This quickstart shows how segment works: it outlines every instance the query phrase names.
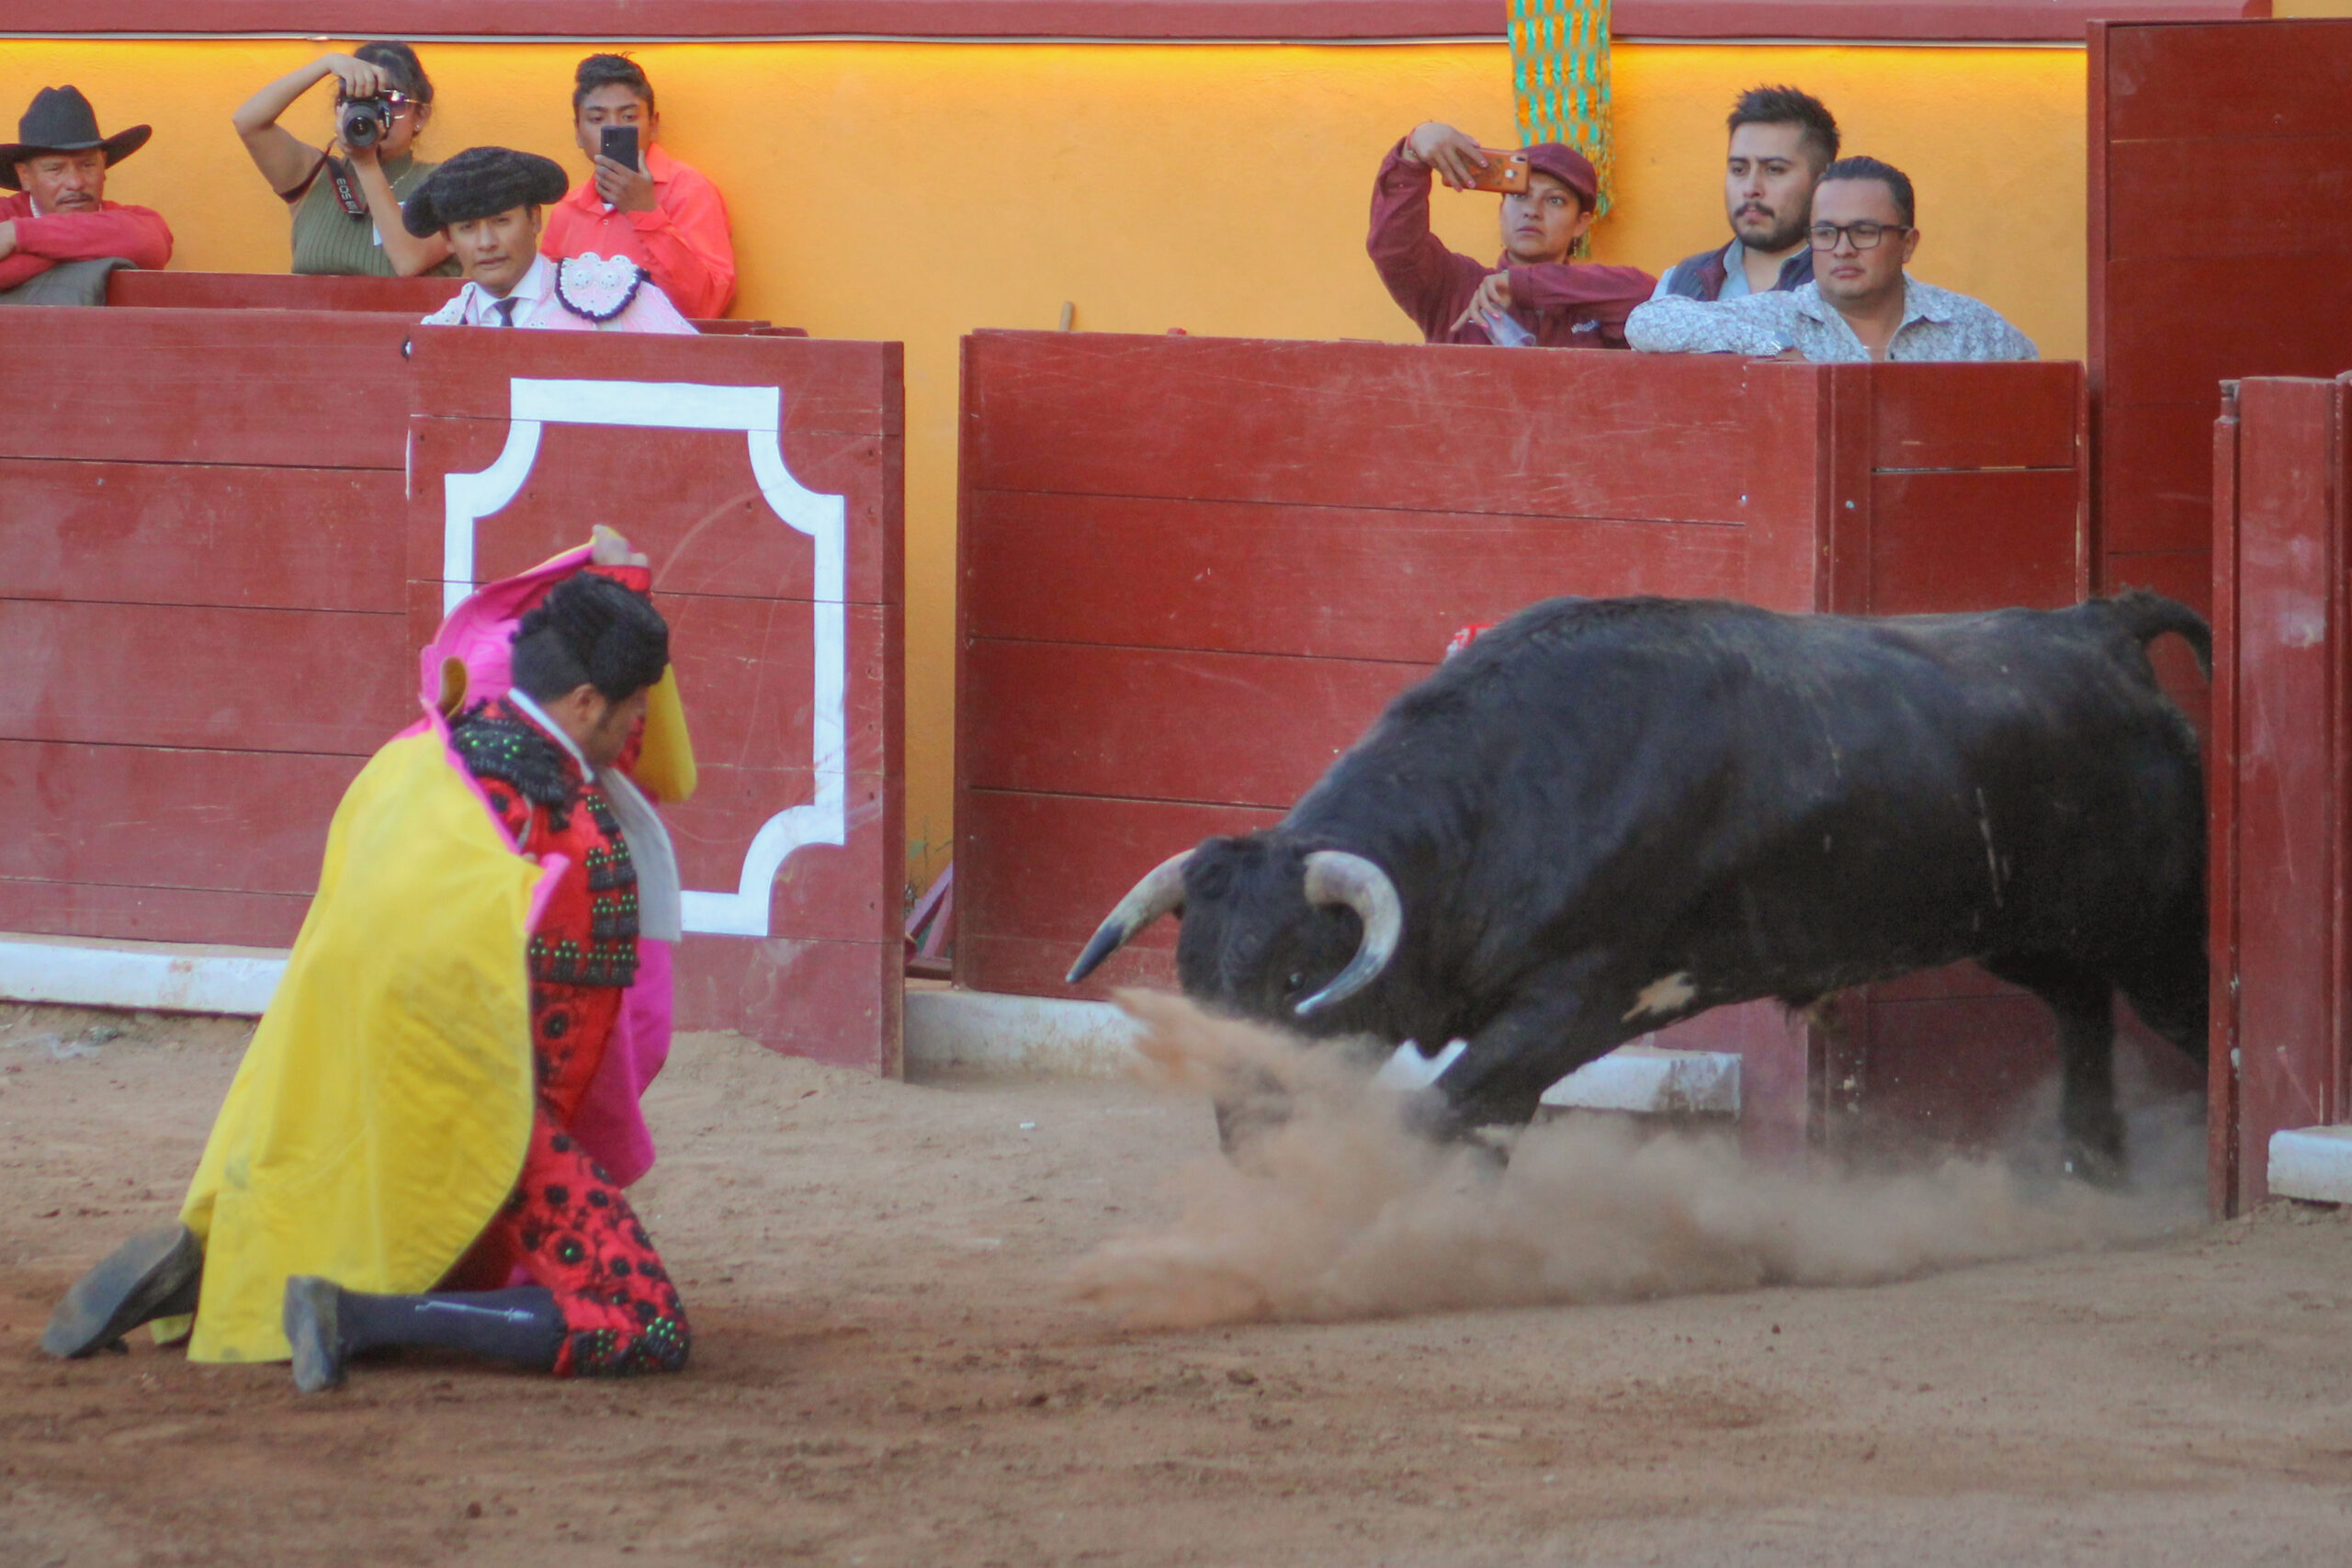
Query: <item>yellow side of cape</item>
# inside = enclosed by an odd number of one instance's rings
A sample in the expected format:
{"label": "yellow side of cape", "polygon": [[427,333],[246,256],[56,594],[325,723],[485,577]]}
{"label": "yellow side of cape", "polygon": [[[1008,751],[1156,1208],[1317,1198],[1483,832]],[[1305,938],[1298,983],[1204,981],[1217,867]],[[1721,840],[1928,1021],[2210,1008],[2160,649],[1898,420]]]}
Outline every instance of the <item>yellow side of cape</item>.
{"label": "yellow side of cape", "polygon": [[435,731],[394,739],[371,760],[345,795],[330,828],[319,891],[215,1124],[181,1215],[206,1243],[205,1269],[189,1359],[203,1361],[282,1360],[290,1353],[280,1321],[288,1276],[316,1273],[358,1292],[413,1292],[431,1289],[482,1231],[520,1176],[534,1106],[525,944],[541,867],[515,852]]}

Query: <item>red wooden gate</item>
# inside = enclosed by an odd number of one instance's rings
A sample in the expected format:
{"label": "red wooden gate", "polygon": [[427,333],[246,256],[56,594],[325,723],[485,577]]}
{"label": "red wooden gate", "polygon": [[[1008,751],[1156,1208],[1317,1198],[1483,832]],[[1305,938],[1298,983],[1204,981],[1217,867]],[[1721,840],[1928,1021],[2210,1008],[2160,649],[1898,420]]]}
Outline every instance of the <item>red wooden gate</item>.
{"label": "red wooden gate", "polygon": [[2347,1017],[2347,942],[2352,942],[2352,604],[2346,604],[2352,558],[2352,388],[2344,380],[2260,378],[2236,383],[2213,430],[2216,664],[2210,805],[2213,842],[2211,950],[2214,956],[2211,1134],[2215,1209],[2232,1213],[2266,1199],[2269,1141],[2278,1132],[2352,1121],[2352,1017]]}

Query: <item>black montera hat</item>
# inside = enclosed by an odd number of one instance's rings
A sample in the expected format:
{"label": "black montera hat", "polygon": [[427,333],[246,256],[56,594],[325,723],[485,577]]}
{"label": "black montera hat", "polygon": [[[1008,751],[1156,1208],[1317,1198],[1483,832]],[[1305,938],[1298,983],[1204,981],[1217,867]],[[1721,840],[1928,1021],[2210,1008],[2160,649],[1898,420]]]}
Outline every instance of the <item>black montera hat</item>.
{"label": "black montera hat", "polygon": [[566,195],[569,181],[560,165],[547,157],[499,147],[474,147],[459,152],[435,169],[406,199],[402,222],[410,234],[423,239],[456,222],[482,219],[523,205],[548,206],[559,201]]}
{"label": "black montera hat", "polygon": [[152,135],[152,128],[142,123],[107,137],[101,136],[93,107],[78,88],[68,86],[41,88],[18,123],[18,142],[0,145],[0,187],[21,189],[14,169],[17,164],[47,153],[102,149],[109,167],[142,146]]}

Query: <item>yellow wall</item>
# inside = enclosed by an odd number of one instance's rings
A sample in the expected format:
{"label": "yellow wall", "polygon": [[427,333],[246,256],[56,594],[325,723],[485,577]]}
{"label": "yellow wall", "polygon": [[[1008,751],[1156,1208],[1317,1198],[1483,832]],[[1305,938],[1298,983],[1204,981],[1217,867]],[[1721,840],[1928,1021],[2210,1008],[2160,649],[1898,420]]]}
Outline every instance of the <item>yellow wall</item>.
{"label": "yellow wall", "polygon": [[[779,43],[645,46],[635,51],[662,96],[664,144],[716,178],[730,203],[742,277],[736,312],[801,325],[820,335],[904,340],[908,381],[908,741],[910,874],[927,877],[950,851],[956,424],[957,338],[977,327],[1051,327],[1068,299],[1080,330],[1408,340],[1411,335],[1361,250],[1370,178],[1386,145],[1420,118],[1448,118],[1496,142],[1513,134],[1507,52],[1501,44],[1356,47]],[[1615,51],[1619,208],[1599,234],[1599,259],[1659,267],[1724,237],[1719,182],[1723,116],[1737,90],[1765,80],[1802,85],[1832,105],[1852,150],[1885,157],[1914,175],[1925,236],[1916,272],[1995,303],[2054,357],[2080,357],[2085,343],[2084,54],[2078,50],[1625,45]],[[254,88],[315,54],[318,45],[287,41],[0,41],[0,127],[43,85],[73,81],[93,97],[105,128],[152,120],[155,140],[113,175],[108,195],[164,210],[178,237],[176,268],[278,271],[287,260],[286,219],[235,141],[229,113]],[[495,141],[581,162],[569,139],[569,74],[584,44],[431,44],[421,50],[440,97],[425,155]],[[1440,196],[1440,232],[1480,255],[1496,248],[1492,197]],[[318,89],[287,120],[308,139],[326,136],[328,96]]]}

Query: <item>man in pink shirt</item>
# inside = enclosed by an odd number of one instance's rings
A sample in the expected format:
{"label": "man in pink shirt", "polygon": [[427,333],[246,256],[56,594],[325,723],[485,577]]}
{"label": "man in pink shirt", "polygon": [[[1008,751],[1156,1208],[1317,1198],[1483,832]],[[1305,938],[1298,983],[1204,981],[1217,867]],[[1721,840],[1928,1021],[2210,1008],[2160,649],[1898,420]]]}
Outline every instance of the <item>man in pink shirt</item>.
{"label": "man in pink shirt", "polygon": [[[590,254],[606,260],[622,254],[637,262],[684,315],[697,319],[723,316],[734,295],[736,273],[728,215],[718,189],[707,177],[654,145],[659,123],[652,87],[641,68],[622,55],[595,54],[579,62],[573,96],[576,142],[591,161],[591,176],[550,209],[541,240],[542,254],[556,261]],[[639,154],[635,164],[602,155],[603,138],[607,128],[630,128],[636,131]]]}
{"label": "man in pink shirt", "polygon": [[1489,160],[1476,141],[1450,126],[1430,121],[1416,129],[1387,155],[1377,175],[1367,248],[1382,281],[1430,343],[1517,346],[1623,348],[1625,317],[1651,297],[1656,279],[1637,268],[1571,263],[1569,257],[1594,220],[1599,181],[1590,162],[1565,144],[1548,141],[1525,148],[1531,168],[1527,191],[1503,195],[1500,212],[1503,257],[1492,266],[1450,250],[1430,231],[1430,204],[1432,169],[1457,191],[1470,188]]}
{"label": "man in pink shirt", "polygon": [[102,137],[92,105],[71,85],[41,89],[19,122],[18,142],[0,145],[0,185],[20,193],[0,200],[0,303],[103,303],[105,275],[118,263],[155,270],[167,265],[174,243],[164,219],[151,209],[104,200],[107,169],[147,142],[152,129],[144,124]]}
{"label": "man in pink shirt", "polygon": [[424,324],[693,334],[695,331],[637,263],[627,257],[575,257],[554,263],[539,253],[543,210],[563,194],[566,177],[552,159],[503,148],[480,147],[464,150],[441,164],[414,189],[403,208],[402,223],[414,237],[439,232],[460,265],[467,284],[445,307],[422,320]]}

